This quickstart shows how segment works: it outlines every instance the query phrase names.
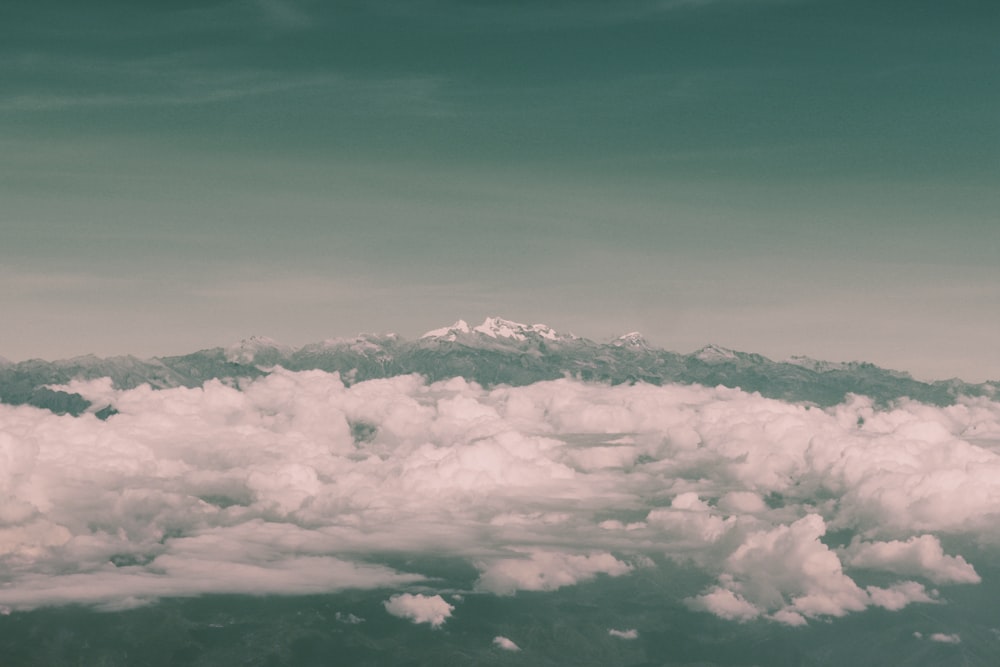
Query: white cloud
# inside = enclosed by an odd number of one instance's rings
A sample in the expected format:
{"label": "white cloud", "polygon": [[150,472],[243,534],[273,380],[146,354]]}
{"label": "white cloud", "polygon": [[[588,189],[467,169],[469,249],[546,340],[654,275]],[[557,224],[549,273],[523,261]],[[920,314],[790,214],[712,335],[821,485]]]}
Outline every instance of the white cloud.
{"label": "white cloud", "polygon": [[512,594],[519,590],[534,591],[549,591],[592,579],[598,575],[621,576],[631,571],[632,566],[607,553],[595,553],[583,555],[536,551],[526,557],[501,559],[481,565],[482,573],[476,585],[478,589],[502,595]]}
{"label": "white cloud", "polygon": [[634,640],[638,638],[639,634],[636,629],[619,630],[617,629],[609,629],[608,631],[609,635],[615,637],[626,640]]}
{"label": "white cloud", "polygon": [[743,622],[757,618],[761,615],[762,610],[747,600],[740,594],[727,587],[733,584],[731,577],[722,577],[724,584],[711,588],[708,592],[687,601],[689,606],[693,609],[706,611],[725,619]]}
{"label": "white cloud", "polygon": [[847,551],[847,564],[853,567],[882,570],[908,576],[923,576],[938,584],[953,583],[979,583],[981,579],[973,567],[963,557],[945,555],[940,541],[936,536],[926,534],[912,537],[905,541],[871,542],[854,542]]}
{"label": "white cloud", "polygon": [[930,603],[935,602],[934,596],[927,593],[923,585],[913,581],[905,581],[893,585],[888,588],[883,588],[872,586],[866,588],[872,604],[891,611],[897,611],[912,603]]}
{"label": "white cloud", "polygon": [[733,586],[758,608],[769,609],[783,609],[808,617],[825,615],[841,616],[849,612],[863,610],[867,603],[867,596],[843,571],[838,556],[819,540],[827,531],[823,519],[814,513],[791,524],[778,526],[773,529],[751,533],[727,560],[726,570],[734,575]]}
{"label": "white cloud", "polygon": [[873,586],[864,591],[843,572],[842,565],[836,553],[820,541],[826,530],[825,522],[817,514],[810,514],[794,523],[748,534],[741,545],[728,557],[718,585],[688,602],[693,608],[708,611],[723,618],[744,621],[766,614],[773,620],[790,625],[804,625],[809,618],[828,616],[838,617],[874,605],[895,611],[915,602],[934,602],[922,585],[914,582],[902,582],[886,589]]}
{"label": "white cloud", "polygon": [[503,636],[496,636],[493,640],[493,644],[504,650],[515,652],[522,650],[517,644],[508,638]]}
{"label": "white cloud", "polygon": [[717,543],[730,531],[736,527],[737,521],[734,517],[724,518],[715,512],[694,493],[688,492],[677,496],[672,502],[670,508],[650,510],[645,521],[651,529],[664,532],[664,537],[671,540],[677,548],[685,547],[696,550],[704,550],[711,545]]}
{"label": "white cloud", "polygon": [[957,634],[934,633],[928,637],[932,641],[942,643],[956,644],[961,643],[961,637]]}
{"label": "white cloud", "polygon": [[753,514],[767,511],[767,506],[759,494],[751,491],[733,491],[725,494],[719,500],[718,507],[722,510],[734,514]]}
{"label": "white cloud", "polygon": [[428,596],[420,594],[411,594],[406,593],[393,596],[383,603],[386,610],[391,615],[411,620],[414,624],[427,623],[436,628],[441,626],[450,616],[455,607],[449,604],[439,595]]}
{"label": "white cloud", "polygon": [[82,603],[109,609],[136,606],[161,597],[183,597],[210,593],[313,594],[352,588],[373,588],[411,583],[422,578],[412,575],[400,575],[385,567],[359,565],[328,557],[284,558],[277,562],[255,563],[195,559],[161,556],[150,563],[148,568],[133,566],[116,567],[109,562],[84,573],[69,572],[55,575],[39,573],[24,574],[18,577],[16,586],[5,589],[2,594],[4,604],[16,608],[32,608],[40,606]]}
{"label": "white cloud", "polygon": [[[792,625],[879,605],[887,609],[937,599],[911,578],[940,583],[976,583],[975,567],[959,554],[945,554],[936,533],[973,537],[986,548],[999,544],[1000,443],[991,439],[1000,425],[1000,403],[977,398],[944,409],[905,401],[883,411],[857,396],[827,411],[790,404],[733,389],[677,386],[606,386],[566,380],[488,389],[460,378],[432,384],[410,375],[344,386],[336,373],[278,371],[237,388],[212,380],[197,388],[116,390],[108,381],[73,382],[71,389],[120,411],[109,419],[59,417],[36,408],[0,405],[0,564],[8,574],[0,604],[17,610],[47,604],[125,605],[164,596],[222,592],[309,592],[357,587],[402,586],[422,576],[372,565],[370,555],[387,552],[444,555],[463,559],[479,568],[478,590],[499,594],[553,590],[604,576],[626,576],[650,557],[685,560],[717,580],[688,604],[735,621],[765,618]],[[862,589],[850,576],[852,569],[878,569],[901,579]],[[847,547],[834,549],[821,540],[828,527],[861,535]],[[355,443],[350,424],[371,424],[372,438]]]}

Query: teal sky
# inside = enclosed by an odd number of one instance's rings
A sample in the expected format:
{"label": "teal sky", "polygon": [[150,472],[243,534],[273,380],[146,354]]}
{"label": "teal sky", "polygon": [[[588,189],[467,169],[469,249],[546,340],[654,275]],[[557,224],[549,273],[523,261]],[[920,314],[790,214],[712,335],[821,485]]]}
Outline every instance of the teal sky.
{"label": "teal sky", "polygon": [[863,359],[930,378],[1000,379],[1000,4],[984,1],[660,0],[499,2],[435,0],[196,2],[13,2],[0,10],[0,355],[12,360],[82,354],[171,354],[264,334],[294,345],[364,331],[395,331],[409,338],[456,320],[495,314],[601,340],[636,328],[661,347],[686,352],[711,342],[780,359],[797,353],[832,360]]}

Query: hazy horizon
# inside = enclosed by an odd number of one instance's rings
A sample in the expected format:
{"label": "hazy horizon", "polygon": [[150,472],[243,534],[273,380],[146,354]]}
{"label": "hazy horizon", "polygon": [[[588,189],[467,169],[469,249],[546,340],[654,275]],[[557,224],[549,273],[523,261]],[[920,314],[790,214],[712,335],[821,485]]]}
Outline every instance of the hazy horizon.
{"label": "hazy horizon", "polygon": [[[332,336],[300,342],[291,342],[274,338],[265,334],[254,334],[211,345],[204,345],[167,352],[142,355],[128,352],[124,353],[99,354],[92,352],[52,358],[33,357],[14,359],[0,355],[0,358],[12,363],[37,360],[50,361],[65,361],[80,357],[95,356],[102,358],[110,358],[120,356],[132,356],[143,359],[183,355],[214,348],[231,348],[254,338],[260,338],[294,350],[312,344],[341,339],[349,340],[362,335],[397,335],[403,340],[417,340],[430,331],[424,331],[411,335],[394,331],[363,331],[347,336]],[[601,344],[609,343],[633,331],[623,331],[600,337],[586,336],[575,331],[553,328],[560,334],[569,334]],[[643,332],[638,332],[654,348],[682,354],[691,354],[705,347],[720,344],[712,341],[691,349],[675,349],[662,345],[651,339]],[[779,362],[788,361],[795,357],[806,357],[828,362],[860,362],[875,363],[869,359],[842,359],[818,358],[794,353],[786,356],[768,356],[773,361]],[[889,370],[907,372],[919,381],[929,381],[953,379],[949,377],[923,377],[904,368],[881,366]],[[466,321],[473,328],[481,322],[476,319]],[[735,350],[740,352],[764,354],[758,350]],[[985,377],[981,381],[990,382],[995,378]],[[960,377],[965,382],[977,382],[964,377]],[[548,324],[543,322],[522,323],[519,324]],[[489,315],[485,318],[500,317],[496,315]],[[457,322],[449,322],[445,327]]]}

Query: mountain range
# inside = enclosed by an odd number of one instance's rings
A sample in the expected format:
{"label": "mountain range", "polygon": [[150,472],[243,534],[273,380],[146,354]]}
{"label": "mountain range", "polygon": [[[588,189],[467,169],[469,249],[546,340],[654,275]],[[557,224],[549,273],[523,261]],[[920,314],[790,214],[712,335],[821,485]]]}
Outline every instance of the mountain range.
{"label": "mountain range", "polygon": [[199,386],[212,378],[228,383],[264,376],[279,366],[289,370],[338,371],[346,383],[416,373],[433,381],[459,376],[486,386],[502,384],[522,385],[565,377],[613,384],[643,382],[658,385],[671,383],[734,386],[772,398],[827,406],[839,403],[850,393],[865,395],[882,405],[903,397],[938,405],[949,405],[964,396],[1000,397],[1000,381],[970,384],[957,379],[929,382],[918,381],[908,374],[862,362],[834,363],[799,357],[777,362],[764,356],[709,345],[688,355],[651,347],[637,331],[605,343],[558,332],[543,324],[528,325],[490,316],[481,325],[471,326],[462,319],[450,326],[428,332],[414,341],[391,334],[363,334],[353,338],[338,338],[293,348],[264,337],[251,337],[231,346],[206,349],[184,355],[141,359],[130,355],[102,358],[91,355],[56,361],[31,360],[15,363],[0,359],[0,402],[16,405],[28,404],[62,414],[78,415],[90,410],[103,419],[114,412],[111,406],[94,406],[79,395],[51,387],[74,381],[109,377],[119,390],[147,384],[156,389]]}

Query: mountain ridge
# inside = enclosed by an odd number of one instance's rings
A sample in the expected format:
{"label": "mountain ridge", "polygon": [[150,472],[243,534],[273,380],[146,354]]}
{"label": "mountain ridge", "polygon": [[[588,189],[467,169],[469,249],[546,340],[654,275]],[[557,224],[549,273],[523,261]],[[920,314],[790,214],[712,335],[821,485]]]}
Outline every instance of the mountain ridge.
{"label": "mountain ridge", "polygon": [[489,317],[475,328],[462,320],[409,341],[394,334],[360,334],[353,338],[333,338],[295,348],[266,337],[252,336],[232,345],[205,349],[187,354],[143,359],[129,355],[102,358],[91,354],[53,362],[36,359],[0,365],[0,402],[16,405],[29,404],[61,414],[78,415],[87,411],[98,412],[107,406],[93,406],[79,395],[57,389],[71,381],[109,377],[120,390],[146,384],[155,389],[199,386],[211,378],[229,382],[265,376],[278,366],[294,371],[321,370],[340,373],[347,383],[414,373],[433,381],[459,376],[486,386],[503,384],[520,385],[566,377],[606,383],[695,384],[736,387],[772,398],[828,406],[842,402],[848,394],[863,394],[882,404],[905,397],[938,405],[951,404],[963,397],[1000,396],[1000,382],[968,383],[955,379],[927,382],[917,380],[905,372],[884,369],[867,362],[827,362],[800,356],[777,362],[759,354],[738,351],[711,344],[686,355],[653,347],[636,331],[605,343],[558,332],[544,324],[523,324],[497,317]]}

